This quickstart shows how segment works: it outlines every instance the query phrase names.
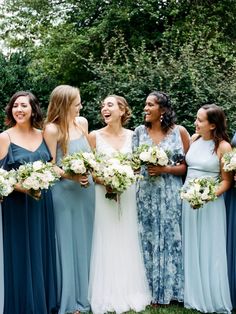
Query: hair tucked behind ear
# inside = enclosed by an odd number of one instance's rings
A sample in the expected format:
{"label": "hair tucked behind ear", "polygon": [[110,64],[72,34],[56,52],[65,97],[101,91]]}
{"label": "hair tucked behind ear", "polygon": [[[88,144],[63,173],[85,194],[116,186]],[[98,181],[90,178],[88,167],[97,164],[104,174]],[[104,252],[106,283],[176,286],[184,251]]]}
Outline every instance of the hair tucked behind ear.
{"label": "hair tucked behind ear", "polygon": [[[153,91],[147,96],[154,96],[156,100],[156,102],[160,107],[160,108],[164,109],[164,112],[162,116],[161,124],[161,128],[166,134],[169,130],[169,129],[173,127],[175,122],[176,116],[174,111],[173,110],[169,96],[165,93],[160,91]],[[152,124],[148,122],[144,124],[151,129]]]}

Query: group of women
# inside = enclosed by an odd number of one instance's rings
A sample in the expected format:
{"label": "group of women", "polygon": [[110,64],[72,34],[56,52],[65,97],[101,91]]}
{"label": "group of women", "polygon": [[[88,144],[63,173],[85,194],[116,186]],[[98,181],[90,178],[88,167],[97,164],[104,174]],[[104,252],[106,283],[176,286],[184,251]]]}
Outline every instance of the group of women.
{"label": "group of women", "polygon": [[[144,310],[147,305],[157,306],[174,302],[184,302],[185,307],[205,312],[231,313],[232,305],[236,308],[236,259],[235,204],[236,194],[233,185],[233,174],[224,172],[221,160],[224,153],[231,150],[226,130],[225,116],[221,108],[213,104],[202,106],[198,111],[195,123],[196,133],[191,139],[185,128],[175,124],[175,115],[168,95],[162,92],[153,92],[148,95],[144,108],[145,116],[144,124],[131,131],[124,127],[131,115],[131,111],[124,97],[113,95],[106,97],[102,103],[101,113],[105,126],[88,134],[88,121],[78,115],[82,107],[79,89],[68,85],[59,85],[51,93],[44,126],[38,100],[31,92],[21,92],[14,94],[6,108],[6,125],[10,127],[0,134],[0,164],[5,170],[16,169],[22,164],[38,160],[52,161],[61,178],[50,190],[42,191],[40,199],[36,200],[18,184],[13,192],[2,201],[2,223],[0,227],[0,276],[5,279],[0,281],[0,313],[9,314],[58,314],[87,312],[91,310],[95,314],[114,312],[121,313],[131,310],[138,312]],[[69,175],[60,168],[60,162],[63,156],[79,151],[90,151],[94,149],[111,157],[116,152],[130,153],[142,144],[156,145],[168,151],[169,162],[168,166],[141,166],[142,179],[122,193],[118,201],[107,199],[105,195],[107,190],[102,178],[90,175]],[[186,201],[181,202],[179,190],[190,178],[210,176],[220,180],[216,200],[208,203],[198,210],[192,209]],[[226,217],[228,224],[228,235],[226,231]]]}

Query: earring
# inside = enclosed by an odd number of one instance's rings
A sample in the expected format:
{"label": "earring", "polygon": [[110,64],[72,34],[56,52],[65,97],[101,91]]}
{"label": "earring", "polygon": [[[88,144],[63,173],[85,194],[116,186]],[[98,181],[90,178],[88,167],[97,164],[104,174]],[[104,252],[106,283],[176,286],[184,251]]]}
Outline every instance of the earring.
{"label": "earring", "polygon": [[160,118],[160,122],[164,121],[163,120],[163,114],[161,114]]}

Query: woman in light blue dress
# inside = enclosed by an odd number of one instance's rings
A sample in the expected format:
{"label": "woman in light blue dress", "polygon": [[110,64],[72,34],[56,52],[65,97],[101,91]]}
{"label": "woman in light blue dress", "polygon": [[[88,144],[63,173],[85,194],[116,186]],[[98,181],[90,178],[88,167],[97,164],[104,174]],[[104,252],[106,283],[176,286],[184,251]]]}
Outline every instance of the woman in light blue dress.
{"label": "woman in light blue dress", "polygon": [[[81,151],[90,151],[90,147],[87,140],[87,130],[88,126],[85,118],[76,119],[81,108],[80,89],[66,85],[60,85],[55,88],[51,95],[47,115],[44,136],[52,155],[54,162],[58,165],[57,169],[62,176],[62,180],[55,185],[52,190],[54,209],[56,236],[57,262],[58,297],[59,309],[59,314],[85,312],[90,310],[90,305],[88,299],[88,288],[90,259],[94,214],[94,185],[91,177],[86,176],[76,175],[71,177],[67,175],[59,168],[62,157],[68,154]],[[87,186],[89,182],[89,186],[85,188],[81,185]]]}
{"label": "woman in light blue dress", "polygon": [[133,150],[143,144],[154,145],[160,147],[169,152],[169,156],[171,161],[168,166],[154,166],[142,167],[141,172],[144,178],[137,183],[137,200],[138,216],[140,228],[141,239],[147,276],[152,294],[152,304],[168,304],[173,300],[183,302],[183,276],[182,251],[182,204],[178,190],[182,187],[182,175],[184,175],[186,170],[186,166],[184,162],[184,157],[189,145],[189,137],[188,133],[184,127],[174,124],[174,113],[169,98],[165,93],[159,92],[153,92],[147,97],[145,107],[145,124],[138,127],[134,130],[133,145]]}
{"label": "woman in light blue dress", "polygon": [[[235,177],[234,186],[229,190],[225,193],[226,210],[227,218],[227,253],[228,267],[229,283],[230,287],[231,297],[232,304],[234,309],[236,309],[236,176],[234,172]],[[236,133],[235,133],[231,143],[233,147],[236,147]]]}
{"label": "woman in light blue dress", "polygon": [[196,135],[193,136],[193,141],[186,156],[186,160],[188,167],[186,185],[189,179],[201,177],[212,177],[221,181],[217,190],[217,199],[207,203],[199,209],[193,209],[186,200],[183,203],[183,232],[184,254],[185,284],[185,288],[184,303],[185,307],[194,309],[206,313],[230,313],[232,307],[231,304],[227,270],[226,247],[226,214],[223,193],[231,186],[232,180],[232,175],[223,171],[221,158],[224,153],[231,150],[226,131],[226,125],[224,113],[221,108],[213,104],[202,106],[198,111],[195,123],[196,129]]}

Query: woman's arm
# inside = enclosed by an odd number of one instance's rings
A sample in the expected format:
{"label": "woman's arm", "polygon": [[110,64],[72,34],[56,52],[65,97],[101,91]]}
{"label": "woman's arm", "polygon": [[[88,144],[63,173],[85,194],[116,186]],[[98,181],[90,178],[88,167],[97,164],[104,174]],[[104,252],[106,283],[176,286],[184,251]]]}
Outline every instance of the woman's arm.
{"label": "woman's arm", "polygon": [[8,134],[6,132],[2,132],[0,135],[0,159],[3,159],[7,155],[10,143],[10,140]]}
{"label": "woman's arm", "polygon": [[89,143],[92,149],[96,149],[96,136],[95,131],[93,131],[89,133],[88,138]]}
{"label": "woman's arm", "polygon": [[219,196],[225,192],[232,186],[233,178],[233,172],[225,172],[223,168],[224,165],[222,161],[222,157],[224,153],[229,152],[232,150],[231,146],[228,142],[224,141],[222,141],[219,146],[217,153],[220,159],[220,167],[221,181],[217,190],[216,194]]}

